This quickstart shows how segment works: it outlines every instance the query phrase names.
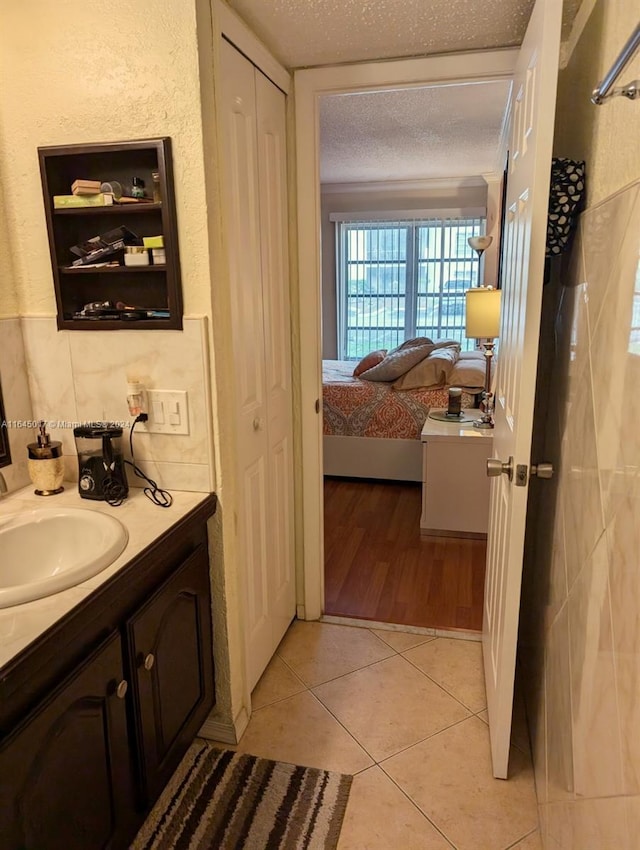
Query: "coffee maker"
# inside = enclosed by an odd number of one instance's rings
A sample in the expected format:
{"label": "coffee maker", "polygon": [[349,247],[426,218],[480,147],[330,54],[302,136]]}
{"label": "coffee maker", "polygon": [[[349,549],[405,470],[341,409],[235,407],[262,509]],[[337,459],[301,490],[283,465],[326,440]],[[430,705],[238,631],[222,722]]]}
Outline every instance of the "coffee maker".
{"label": "coffee maker", "polygon": [[109,423],[94,423],[73,428],[78,457],[79,471],[79,481],[78,486],[79,494],[82,498],[105,501],[113,505],[118,505],[126,498],[128,491],[124,459],[121,446],[123,428]]}

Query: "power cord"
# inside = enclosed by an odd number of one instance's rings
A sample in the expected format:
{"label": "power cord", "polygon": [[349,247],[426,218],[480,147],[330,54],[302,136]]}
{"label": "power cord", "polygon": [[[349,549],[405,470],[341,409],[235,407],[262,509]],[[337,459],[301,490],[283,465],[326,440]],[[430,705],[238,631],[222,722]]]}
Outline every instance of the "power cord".
{"label": "power cord", "polygon": [[143,479],[148,484],[142,489],[146,496],[159,507],[166,508],[170,507],[173,502],[173,497],[169,492],[161,488],[136,465],[133,447],[133,436],[135,427],[138,422],[144,422],[148,420],[148,415],[144,413],[140,413],[136,417],[131,426],[129,438],[131,457],[131,461],[125,460],[125,464],[131,466],[135,475],[139,478]]}

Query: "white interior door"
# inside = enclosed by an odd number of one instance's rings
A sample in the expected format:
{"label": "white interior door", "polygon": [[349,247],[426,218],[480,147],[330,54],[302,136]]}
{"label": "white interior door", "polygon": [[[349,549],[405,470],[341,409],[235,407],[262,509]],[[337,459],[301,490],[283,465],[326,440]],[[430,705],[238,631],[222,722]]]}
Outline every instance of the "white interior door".
{"label": "white interior door", "polygon": [[285,96],[227,41],[221,40],[222,109],[225,161],[223,171],[225,218],[230,273],[234,350],[234,379],[236,407],[238,513],[237,536],[244,601],[246,668],[249,688],[253,689],[295,614],[295,589],[293,523],[292,412],[286,188]]}
{"label": "white interior door", "polygon": [[269,591],[269,617],[271,622],[270,651],[260,674],[287,630],[295,614],[295,568],[294,559],[293,426],[291,371],[291,349],[286,154],[286,112],[285,95],[259,71],[255,70],[257,114],[258,162],[265,358],[266,425],[268,445],[268,488],[270,504],[269,557],[268,587]]}
{"label": "white interior door", "polygon": [[[556,92],[562,4],[555,0],[537,0],[520,52],[514,79],[511,118],[511,138],[508,173],[504,241],[502,320],[496,386],[494,456],[505,463],[513,458],[513,478],[503,474],[492,480],[483,627],[483,649],[494,777],[507,778],[520,598],[537,359]],[[525,475],[517,476],[518,465],[528,468]]]}
{"label": "white interior door", "polygon": [[224,139],[225,145],[224,185],[233,326],[237,448],[238,454],[237,485],[239,493],[238,546],[244,595],[245,631],[247,672],[252,688],[264,655],[271,645],[268,592],[268,534],[269,524],[267,495],[268,463],[267,431],[265,427],[266,399],[261,270],[255,80],[253,67],[234,47],[222,41]]}

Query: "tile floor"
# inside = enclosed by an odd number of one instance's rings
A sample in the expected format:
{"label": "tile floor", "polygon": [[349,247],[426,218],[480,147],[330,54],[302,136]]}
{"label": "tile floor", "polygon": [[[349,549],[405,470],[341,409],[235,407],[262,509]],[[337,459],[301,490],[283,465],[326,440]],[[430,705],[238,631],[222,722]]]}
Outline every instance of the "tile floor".
{"label": "tile floor", "polygon": [[324,623],[294,622],[253,693],[253,716],[237,750],[261,756],[355,775],[338,850],[508,850],[540,850],[534,780],[522,712],[516,711],[508,782],[492,779],[480,642]]}

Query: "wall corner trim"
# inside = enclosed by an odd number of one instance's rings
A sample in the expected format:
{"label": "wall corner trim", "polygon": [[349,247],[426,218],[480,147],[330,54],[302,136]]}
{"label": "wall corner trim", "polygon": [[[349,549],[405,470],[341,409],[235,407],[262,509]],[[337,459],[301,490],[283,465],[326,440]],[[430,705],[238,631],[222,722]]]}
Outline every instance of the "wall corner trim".
{"label": "wall corner trim", "polygon": [[239,742],[247,727],[249,722],[249,714],[246,708],[243,706],[233,722],[227,722],[217,719],[213,719],[211,716],[207,718],[199,731],[198,735],[206,739],[223,743],[230,745],[235,745]]}

